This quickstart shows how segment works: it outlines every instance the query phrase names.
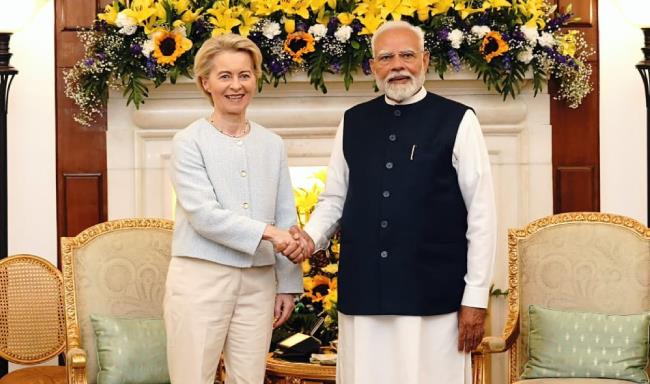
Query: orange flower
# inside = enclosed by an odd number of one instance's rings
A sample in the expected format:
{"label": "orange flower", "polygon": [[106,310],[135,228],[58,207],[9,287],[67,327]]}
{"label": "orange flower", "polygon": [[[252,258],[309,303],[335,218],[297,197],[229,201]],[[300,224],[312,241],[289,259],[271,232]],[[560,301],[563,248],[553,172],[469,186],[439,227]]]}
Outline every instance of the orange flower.
{"label": "orange flower", "polygon": [[484,36],[480,49],[481,55],[482,53],[489,64],[493,58],[497,57],[502,55],[509,50],[508,44],[503,40],[502,36],[499,32],[491,31]]}
{"label": "orange flower", "polygon": [[304,280],[305,296],[312,300],[312,302],[320,302],[331,292],[337,290],[337,278],[331,279],[325,276],[321,275],[317,275],[313,277],[305,277]]}
{"label": "orange flower", "polygon": [[315,51],[314,42],[314,38],[311,34],[302,31],[298,31],[288,35],[284,43],[284,51],[290,54],[295,62],[300,63],[303,61],[302,56],[307,53]]}
{"label": "orange flower", "polygon": [[168,64],[173,65],[178,57],[180,56],[192,47],[192,41],[181,34],[173,31],[160,30],[153,35],[154,47],[153,55],[159,64]]}

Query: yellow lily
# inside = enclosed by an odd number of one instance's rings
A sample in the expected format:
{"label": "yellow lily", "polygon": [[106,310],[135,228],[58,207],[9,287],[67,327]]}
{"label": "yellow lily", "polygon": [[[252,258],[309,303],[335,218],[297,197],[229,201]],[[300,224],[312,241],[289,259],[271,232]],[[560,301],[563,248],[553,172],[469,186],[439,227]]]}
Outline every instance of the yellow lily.
{"label": "yellow lily", "polygon": [[284,22],[284,26],[285,32],[287,32],[289,34],[293,33],[295,30],[295,20],[293,19],[285,19]]}
{"label": "yellow lily", "polygon": [[354,21],[355,17],[353,14],[346,12],[342,12],[344,13],[340,13],[337,15],[337,19],[344,25],[350,25]]}
{"label": "yellow lily", "polygon": [[574,58],[576,51],[576,37],[579,32],[575,30],[571,30],[561,36],[557,37],[556,40],[558,44],[558,49],[561,54],[570,56]]}
{"label": "yellow lily", "polygon": [[453,7],[453,0],[440,0],[436,1],[434,0],[433,5],[431,11],[431,16],[434,16],[440,14],[445,14],[447,13],[449,9]]}
{"label": "yellow lily", "polygon": [[329,23],[330,19],[330,14],[325,11],[325,7],[324,7],[320,9],[316,17],[316,22],[320,24],[326,25]]}
{"label": "yellow lily", "polygon": [[482,8],[487,9],[493,8],[497,9],[503,7],[511,7],[512,5],[509,1],[505,0],[485,0],[483,3]]}
{"label": "yellow lily", "polygon": [[304,19],[309,19],[309,7],[310,3],[309,0],[280,0],[280,8],[285,15],[292,15],[296,14],[300,16]]}
{"label": "yellow lily", "polygon": [[152,0],[133,0],[129,8],[122,11],[127,16],[131,17],[137,21],[139,25],[144,25],[145,21],[155,14],[156,14],[157,10]]}
{"label": "yellow lily", "polygon": [[412,4],[410,0],[384,0],[381,16],[385,19],[390,14],[393,20],[400,20],[402,16],[410,16],[416,11]]}
{"label": "yellow lily", "polygon": [[362,31],[358,34],[363,35],[367,34],[371,35],[375,33],[375,31],[386,21],[383,18],[368,14],[362,17],[358,17],[358,21],[359,20],[363,26]]}
{"label": "yellow lily", "polygon": [[237,17],[237,15],[234,15],[233,9],[229,8],[211,8],[205,12],[210,15],[209,22],[215,26],[212,32],[212,36],[214,37],[229,33],[232,33],[232,29],[236,26],[240,25],[241,21]]}
{"label": "yellow lily", "polygon": [[117,1],[113,1],[112,5],[106,5],[106,6],[103,13],[98,14],[98,18],[101,20],[105,21],[107,24],[111,25],[115,25],[116,19],[117,19],[118,11],[119,6]]}
{"label": "yellow lily", "polygon": [[186,11],[189,10],[190,6],[190,1],[188,0],[170,0],[170,2],[177,14],[181,14]]}
{"label": "yellow lily", "polygon": [[204,8],[200,8],[195,11],[193,11],[189,9],[182,13],[181,19],[184,23],[189,24],[193,23],[200,15],[203,9]]}
{"label": "yellow lily", "polygon": [[273,13],[280,9],[279,0],[252,0],[250,4],[251,9],[252,9],[256,16],[268,16]]}
{"label": "yellow lily", "polygon": [[240,10],[240,19],[242,23],[239,27],[239,34],[245,37],[249,35],[251,28],[261,19],[254,16],[254,13],[250,9],[239,6]]}
{"label": "yellow lily", "polygon": [[470,6],[468,6],[468,1],[464,0],[457,0],[456,5],[454,8],[460,15],[462,20],[466,18],[470,15],[474,13],[481,12],[485,11],[485,8],[481,7],[482,8],[473,8]]}

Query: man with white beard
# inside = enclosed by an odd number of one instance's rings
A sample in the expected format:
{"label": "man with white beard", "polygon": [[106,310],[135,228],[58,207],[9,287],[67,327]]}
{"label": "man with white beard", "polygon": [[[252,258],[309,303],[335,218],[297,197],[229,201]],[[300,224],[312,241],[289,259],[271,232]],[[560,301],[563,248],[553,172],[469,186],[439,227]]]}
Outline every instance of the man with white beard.
{"label": "man with white beard", "polygon": [[469,353],[481,342],[495,253],[496,218],[489,160],[477,117],[469,107],[427,92],[423,87],[430,54],[424,50],[424,36],[422,30],[402,21],[389,21],[377,30],[372,39],[373,58],[371,66],[378,85],[385,95],[349,109],[339,127],[330,161],[325,190],[302,235],[312,249],[325,247],[329,238],[340,225],[341,249],[338,274],[339,346],[337,384],[471,384],[471,361]]}

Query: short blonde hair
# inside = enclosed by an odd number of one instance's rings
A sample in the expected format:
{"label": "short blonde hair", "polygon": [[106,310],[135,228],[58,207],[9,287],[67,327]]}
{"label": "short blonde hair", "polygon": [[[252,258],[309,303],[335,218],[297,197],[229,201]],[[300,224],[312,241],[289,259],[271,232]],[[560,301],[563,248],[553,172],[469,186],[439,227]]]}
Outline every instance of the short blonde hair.
{"label": "short blonde hair", "polygon": [[213,103],[210,93],[205,90],[201,81],[208,77],[212,69],[212,62],[214,57],[219,54],[226,52],[241,52],[248,53],[252,61],[254,74],[258,80],[262,73],[262,55],[259,49],[255,43],[249,39],[236,34],[225,34],[217,37],[213,37],[205,41],[196,54],[193,69],[196,83],[199,88],[208,98],[211,104]]}

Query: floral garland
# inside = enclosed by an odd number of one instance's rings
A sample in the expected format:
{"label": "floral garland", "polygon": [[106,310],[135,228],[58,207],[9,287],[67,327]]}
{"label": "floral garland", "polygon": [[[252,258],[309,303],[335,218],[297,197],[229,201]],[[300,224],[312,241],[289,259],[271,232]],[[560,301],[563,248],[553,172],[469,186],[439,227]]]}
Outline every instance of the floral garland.
{"label": "floral garland", "polygon": [[528,73],[532,73],[535,95],[548,79],[556,79],[561,87],[556,97],[575,109],[592,89],[590,81],[591,67],[586,59],[593,53],[579,32],[561,30],[571,19],[571,8],[563,14],[543,0],[116,0],[98,15],[92,30],[79,33],[86,50],[84,58],[65,74],[66,94],[81,108],[75,120],[87,126],[101,114],[111,87],[123,89],[128,103],[139,107],[148,95],[147,80],[158,86],[168,79],[174,84],[180,75],[191,78],[193,61],[197,50],[207,38],[227,33],[237,33],[253,40],[262,50],[264,75],[259,80],[259,87],[266,83],[276,86],[293,71],[306,71],[313,87],[327,93],[324,75],[328,73],[341,74],[347,89],[356,73],[370,74],[370,36],[387,20],[405,20],[425,30],[425,45],[431,56],[431,66],[441,77],[450,70],[459,71],[464,67],[474,71],[487,86],[506,97],[518,95]]}

